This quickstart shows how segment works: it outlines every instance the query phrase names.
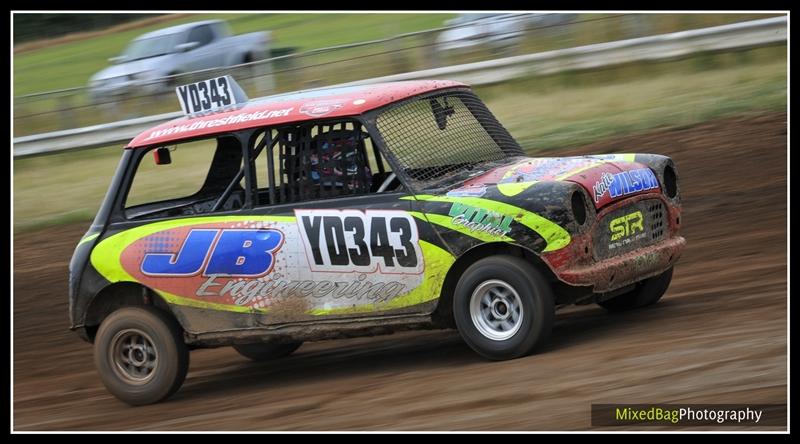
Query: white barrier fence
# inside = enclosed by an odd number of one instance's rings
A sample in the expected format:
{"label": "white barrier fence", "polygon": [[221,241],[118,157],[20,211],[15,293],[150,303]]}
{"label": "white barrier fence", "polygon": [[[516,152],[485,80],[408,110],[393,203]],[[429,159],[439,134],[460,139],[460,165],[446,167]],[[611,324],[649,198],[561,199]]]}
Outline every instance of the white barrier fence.
{"label": "white barrier fence", "polygon": [[[356,81],[333,86],[348,86],[405,80],[445,78],[475,85],[495,83],[519,77],[597,68],[632,62],[672,59],[702,52],[743,49],[787,41],[787,17],[775,17],[765,19],[639,38],[583,46],[474,63],[411,72]],[[13,150],[15,158],[53,153],[69,150],[100,147],[126,142],[149,128],[181,116],[181,112],[175,112],[80,128],[13,138]]]}

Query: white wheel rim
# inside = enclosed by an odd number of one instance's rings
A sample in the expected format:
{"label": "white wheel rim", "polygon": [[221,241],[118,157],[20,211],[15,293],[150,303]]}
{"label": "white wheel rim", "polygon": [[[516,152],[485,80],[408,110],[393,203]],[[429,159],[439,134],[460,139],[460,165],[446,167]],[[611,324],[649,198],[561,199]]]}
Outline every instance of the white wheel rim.
{"label": "white wheel rim", "polygon": [[138,385],[145,384],[153,378],[158,364],[158,353],[150,336],[138,329],[126,329],[115,334],[109,345],[109,352],[112,363],[112,367],[117,376],[131,384]]}
{"label": "white wheel rim", "polygon": [[482,335],[490,340],[499,341],[507,340],[515,335],[521,327],[524,317],[524,312],[521,299],[516,290],[509,284],[501,280],[494,279],[483,282],[476,287],[472,294],[470,301],[470,314],[473,324]]}

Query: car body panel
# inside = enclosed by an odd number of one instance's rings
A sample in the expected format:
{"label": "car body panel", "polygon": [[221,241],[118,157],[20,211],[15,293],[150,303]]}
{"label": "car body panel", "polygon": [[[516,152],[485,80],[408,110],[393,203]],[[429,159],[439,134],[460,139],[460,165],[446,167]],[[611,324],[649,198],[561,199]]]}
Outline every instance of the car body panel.
{"label": "car body panel", "polygon": [[[617,291],[664,272],[676,263],[686,242],[679,234],[681,209],[678,183],[667,189],[665,175],[675,164],[666,156],[636,153],[535,159],[517,153],[483,165],[487,168],[467,168],[468,178],[425,188],[405,181],[401,166],[369,124],[377,113],[402,103],[468,91],[468,86],[452,81],[417,81],[305,91],[253,101],[239,108],[206,116],[180,118],[141,133],[128,145],[103,205],[89,231],[77,246],[70,267],[70,315],[72,328],[83,332],[96,321],[87,314],[97,297],[118,286],[146,289],[162,299],[184,329],[187,342],[208,346],[226,345],[234,341],[258,341],[271,334],[302,340],[441,326],[437,317],[465,263],[475,251],[515,251],[547,270],[553,282],[576,288],[586,297]],[[350,116],[366,123],[377,149],[398,174],[403,190],[268,204],[263,203],[235,210],[184,216],[128,219],[118,214],[137,163],[155,147],[213,135],[242,133],[242,140],[255,140],[256,128],[295,123],[312,123]],[[263,119],[239,119],[244,114],[268,113],[278,110],[287,110]]]}
{"label": "car body panel", "polygon": [[[237,312],[269,312],[265,307],[274,300],[300,293],[307,303],[303,310],[313,315],[380,311],[384,308],[402,308],[435,298],[436,291],[441,285],[440,277],[454,260],[449,252],[420,238],[415,224],[410,224],[416,267],[387,267],[376,262],[360,267],[352,264],[314,268],[308,264],[309,250],[300,217],[336,217],[376,224],[382,219],[389,223],[399,220],[414,221],[409,212],[398,210],[337,210],[297,210],[300,216],[214,216],[182,219],[151,223],[120,232],[101,241],[92,251],[91,264],[110,282],[138,282],[156,291],[170,303]],[[213,266],[213,262],[230,259],[220,252],[220,243],[210,253],[206,248],[214,241],[225,242],[224,236],[239,231],[267,231],[280,241],[270,245],[270,263],[256,274],[231,275],[211,271],[201,265]],[[179,264],[188,263],[191,252],[199,267],[183,276],[159,269],[157,259],[163,258],[164,262],[181,255]],[[170,253],[183,247],[185,253]],[[260,282],[247,286],[248,282]]]}
{"label": "car body panel", "polygon": [[510,165],[497,168],[483,175],[465,181],[464,186],[449,193],[467,192],[471,188],[481,187],[488,184],[495,185],[503,195],[513,197],[542,181],[568,181],[580,184],[591,194],[595,207],[600,208],[614,201],[635,194],[659,188],[658,180],[648,167],[634,161],[635,154],[615,154],[613,155],[537,158],[527,158]]}
{"label": "car body panel", "polygon": [[227,131],[234,131],[267,125],[277,125],[290,122],[300,122],[358,115],[406,98],[434,91],[466,86],[461,83],[451,81],[426,80],[422,81],[395,82],[372,85],[345,87],[323,88],[273,96],[260,100],[254,100],[238,109],[197,117],[181,117],[157,126],[138,135],[128,144],[127,148],[138,148]]}

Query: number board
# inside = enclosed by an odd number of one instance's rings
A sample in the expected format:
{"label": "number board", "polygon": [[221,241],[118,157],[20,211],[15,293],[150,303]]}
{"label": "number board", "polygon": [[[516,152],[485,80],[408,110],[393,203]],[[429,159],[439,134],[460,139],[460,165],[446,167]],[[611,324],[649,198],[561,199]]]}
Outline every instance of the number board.
{"label": "number board", "polygon": [[176,90],[183,112],[187,115],[200,115],[223,110],[230,109],[243,102],[247,102],[247,98],[241,88],[230,75],[204,80],[194,83],[177,87]]}

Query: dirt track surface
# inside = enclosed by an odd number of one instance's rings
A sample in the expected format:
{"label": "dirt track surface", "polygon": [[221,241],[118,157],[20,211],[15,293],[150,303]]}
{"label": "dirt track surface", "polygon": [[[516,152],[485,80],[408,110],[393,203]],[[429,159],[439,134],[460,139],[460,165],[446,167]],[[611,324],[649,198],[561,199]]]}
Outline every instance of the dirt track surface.
{"label": "dirt track surface", "polygon": [[173,399],[158,405],[130,408],[107,393],[92,364],[92,348],[67,329],[67,269],[71,251],[87,226],[69,226],[15,237],[14,330],[14,429],[19,430],[580,430],[590,428],[590,403],[787,403],[786,170],[787,129],[785,113],[721,120],[686,129],[667,130],[598,143],[575,150],[571,153],[642,152],[670,154],[677,163],[683,194],[683,234],[689,243],[675,270],[673,284],[659,305],[615,316],[596,306],[574,307],[559,311],[551,342],[539,354],[507,362],[486,362],[473,353],[453,331],[404,333],[390,336],[306,344],[290,357],[270,364],[252,364],[229,348],[194,351],[187,381]]}

